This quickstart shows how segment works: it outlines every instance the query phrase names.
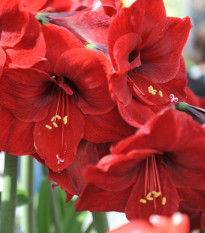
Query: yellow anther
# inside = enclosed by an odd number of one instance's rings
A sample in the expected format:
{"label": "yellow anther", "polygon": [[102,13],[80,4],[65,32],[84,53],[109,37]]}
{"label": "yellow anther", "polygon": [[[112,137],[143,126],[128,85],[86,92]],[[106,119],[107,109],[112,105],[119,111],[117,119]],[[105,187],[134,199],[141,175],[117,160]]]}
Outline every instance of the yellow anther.
{"label": "yellow anther", "polygon": [[63,119],[64,124],[66,125],[68,121],[68,116],[65,116]]}
{"label": "yellow anther", "polygon": [[160,196],[161,196],[161,192],[152,191],[152,193],[154,196],[156,198]]}
{"label": "yellow anther", "polygon": [[56,118],[60,120],[61,118],[61,116],[57,115],[56,114]]}
{"label": "yellow anther", "polygon": [[162,97],[163,97],[163,94],[161,90],[159,92],[159,96]]}
{"label": "yellow anther", "polygon": [[166,197],[163,197],[162,200],[162,205],[165,205],[166,203]]}
{"label": "yellow anther", "polygon": [[58,125],[58,124],[54,122],[53,121],[53,124],[57,129]]}
{"label": "yellow anther", "polygon": [[157,90],[154,90],[153,86],[149,86],[148,89],[148,93],[153,94],[151,95],[156,95]]}
{"label": "yellow anther", "polygon": [[54,116],[51,118],[51,122],[53,122],[56,118],[56,116]]}
{"label": "yellow anther", "polygon": [[150,193],[152,192],[148,193],[146,197],[148,199],[146,200],[152,201],[154,199],[151,197],[152,193]]}
{"label": "yellow anther", "polygon": [[48,125],[45,125],[46,128],[50,130],[52,129],[52,127]]}
{"label": "yellow anther", "polygon": [[144,199],[140,199],[140,203],[146,204],[146,200]]}

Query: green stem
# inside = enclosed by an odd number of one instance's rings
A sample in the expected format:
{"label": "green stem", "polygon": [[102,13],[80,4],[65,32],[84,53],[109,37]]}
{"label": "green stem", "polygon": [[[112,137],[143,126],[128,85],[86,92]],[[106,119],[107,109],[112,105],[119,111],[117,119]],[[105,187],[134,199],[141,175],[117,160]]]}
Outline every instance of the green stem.
{"label": "green stem", "polygon": [[57,204],[58,200],[57,199],[56,192],[55,190],[51,190],[51,184],[49,181],[50,187],[49,186],[50,190],[49,188],[50,193],[49,193],[51,198],[51,202],[52,216],[53,223],[54,225],[55,233],[58,233],[60,229],[60,213],[58,209]]}
{"label": "green stem", "polygon": [[94,226],[97,232],[98,233],[104,233],[109,230],[109,229],[106,213],[92,212]]}
{"label": "green stem", "polygon": [[17,179],[17,172],[18,158],[19,157],[8,154],[6,154],[5,157],[4,169],[3,182],[2,201],[1,207],[0,232],[3,233],[14,233],[15,223],[15,217],[16,199]]}
{"label": "green stem", "polygon": [[[52,220],[53,221],[54,231],[56,233],[58,233],[60,228],[60,212],[57,206],[58,199],[57,201],[57,199],[55,190],[51,190],[51,184],[50,179],[48,183],[49,187],[49,192],[51,203],[50,202],[51,206]],[[43,166],[43,172],[44,176],[48,177],[48,171],[47,167]]]}
{"label": "green stem", "polygon": [[26,195],[29,197],[30,201],[29,203],[22,207],[21,208],[21,222],[22,232],[25,233],[35,233],[35,226],[34,207],[34,173],[33,162],[33,158],[29,156],[22,156],[21,159],[21,171],[20,169],[21,185],[22,189],[24,190]]}
{"label": "green stem", "polygon": [[187,112],[187,108],[188,104],[183,102],[178,102],[180,103],[175,104],[175,108],[180,111],[185,112]]}

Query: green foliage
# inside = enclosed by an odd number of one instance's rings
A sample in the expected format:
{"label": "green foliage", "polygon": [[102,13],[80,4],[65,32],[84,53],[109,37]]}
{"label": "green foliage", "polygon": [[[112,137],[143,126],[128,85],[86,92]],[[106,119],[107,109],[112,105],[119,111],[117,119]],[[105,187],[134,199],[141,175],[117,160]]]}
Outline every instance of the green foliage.
{"label": "green foliage", "polygon": [[40,233],[51,233],[51,225],[51,205],[50,190],[50,182],[48,178],[46,177],[44,177],[41,186],[39,196],[37,211],[37,232]]}
{"label": "green foliage", "polygon": [[42,182],[38,199],[37,212],[37,233],[90,233],[93,228],[91,223],[84,231],[82,227],[87,217],[87,212],[76,212],[74,207],[76,200],[72,200],[67,203],[65,202],[66,198],[66,193],[57,186],[55,190],[51,190],[50,180],[46,177],[44,177]]}

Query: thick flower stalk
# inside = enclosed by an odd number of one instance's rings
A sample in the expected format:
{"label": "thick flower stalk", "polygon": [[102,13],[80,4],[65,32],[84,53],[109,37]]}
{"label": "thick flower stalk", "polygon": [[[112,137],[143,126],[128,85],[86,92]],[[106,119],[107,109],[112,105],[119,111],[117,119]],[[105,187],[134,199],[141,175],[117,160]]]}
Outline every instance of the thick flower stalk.
{"label": "thick flower stalk", "polygon": [[180,111],[185,112],[193,117],[193,119],[200,123],[200,124],[204,124],[205,122],[205,109],[194,106],[188,104],[183,102],[178,102],[180,103],[175,104],[176,109],[178,109]]}

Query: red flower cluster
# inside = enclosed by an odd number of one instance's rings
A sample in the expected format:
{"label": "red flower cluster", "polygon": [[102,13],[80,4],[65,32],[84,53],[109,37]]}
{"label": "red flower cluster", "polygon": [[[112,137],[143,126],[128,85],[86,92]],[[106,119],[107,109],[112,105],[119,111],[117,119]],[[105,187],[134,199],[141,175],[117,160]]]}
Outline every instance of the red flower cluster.
{"label": "red flower cluster", "polygon": [[[68,201],[73,195],[80,195],[76,210],[107,211],[124,211],[129,219],[148,218],[152,214],[156,214],[169,216],[179,210],[190,215],[192,225],[196,222],[193,217],[196,213],[200,216],[196,227],[202,227],[201,223],[204,216],[205,172],[205,129],[190,117],[171,108],[173,103],[186,100],[186,68],[181,54],[191,28],[190,18],[183,19],[167,17],[162,0],[136,0],[129,8],[122,8],[122,3],[118,0],[53,1],[49,0],[30,1],[26,0],[7,1],[0,2],[0,78],[1,82],[0,89],[1,98],[0,103],[1,118],[0,123],[0,150],[16,155],[29,154],[49,168],[49,177],[67,192]],[[190,102],[196,98],[189,94]]]}

